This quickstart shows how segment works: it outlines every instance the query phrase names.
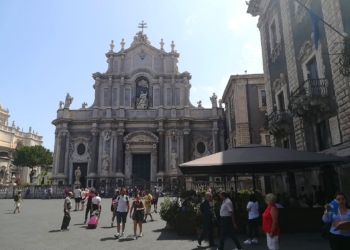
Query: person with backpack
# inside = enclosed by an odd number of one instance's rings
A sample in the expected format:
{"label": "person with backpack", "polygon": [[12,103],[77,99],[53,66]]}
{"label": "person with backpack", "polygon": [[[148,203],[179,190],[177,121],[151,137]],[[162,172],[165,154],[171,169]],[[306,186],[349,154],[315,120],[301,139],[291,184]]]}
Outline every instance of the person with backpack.
{"label": "person with backpack", "polygon": [[116,201],[118,197],[120,194],[119,190],[117,189],[116,188],[115,194],[112,199],[111,210],[112,214],[111,227],[113,227],[113,225],[116,214],[115,212],[117,207],[116,206]]}
{"label": "person with backpack", "polygon": [[[114,236],[117,238],[124,235],[125,226],[128,212],[129,212],[130,206],[129,202],[129,198],[126,194],[126,191],[124,187],[121,191],[121,193],[117,198],[116,203],[115,201],[116,206],[117,226],[117,234]],[[122,223],[122,232],[120,235],[120,223]]]}
{"label": "person with backpack", "polygon": [[15,205],[15,209],[14,212],[15,214],[17,209],[18,213],[20,213],[20,209],[19,211],[20,206],[20,202],[23,201],[22,194],[21,196],[21,191],[17,191],[19,192],[14,196]]}

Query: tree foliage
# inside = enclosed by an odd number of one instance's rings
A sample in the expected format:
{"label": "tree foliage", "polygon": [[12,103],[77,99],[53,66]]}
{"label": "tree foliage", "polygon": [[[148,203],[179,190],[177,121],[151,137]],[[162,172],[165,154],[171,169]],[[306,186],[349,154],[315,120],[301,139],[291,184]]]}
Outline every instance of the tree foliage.
{"label": "tree foliage", "polygon": [[13,162],[13,164],[17,166],[18,167],[28,167],[32,169],[32,171],[34,167],[43,167],[47,168],[51,165],[53,161],[52,157],[52,153],[47,149],[45,147],[36,145],[37,146],[24,146],[14,153]]}

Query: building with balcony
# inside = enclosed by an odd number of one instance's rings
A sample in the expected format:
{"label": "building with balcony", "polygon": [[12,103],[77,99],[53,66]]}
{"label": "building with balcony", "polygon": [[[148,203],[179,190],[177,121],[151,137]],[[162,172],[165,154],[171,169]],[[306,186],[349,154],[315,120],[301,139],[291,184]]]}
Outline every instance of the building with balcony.
{"label": "building with balcony", "polygon": [[264,127],[266,118],[266,108],[267,108],[264,78],[264,74],[247,74],[243,75],[233,75],[230,77],[223,94],[222,101],[225,105],[227,134],[228,138],[226,142],[229,149],[236,146],[248,144],[270,144],[270,136],[268,132]]}
{"label": "building with balcony", "polygon": [[[23,182],[30,182],[30,176],[29,178],[30,169],[27,167],[19,168],[13,165],[12,160],[13,154],[17,148],[18,149],[23,146],[28,146],[43,145],[43,137],[38,135],[34,130],[30,127],[28,132],[23,132],[23,127],[22,129],[18,126],[15,125],[15,121],[13,121],[11,125],[8,124],[8,120],[10,116],[9,111],[10,110],[3,108],[0,102],[0,186],[4,186],[8,185],[16,178],[20,177]],[[36,174],[40,174],[41,167],[37,168]]]}
{"label": "building with balcony", "polygon": [[[302,0],[298,2],[294,0],[249,0],[247,12],[253,16],[259,16],[258,27],[260,31],[265,82],[268,118],[266,128],[271,135],[271,144],[275,146],[343,156],[350,156],[350,100],[349,58],[350,44],[346,34],[350,34],[350,2],[346,0]],[[301,194],[302,186],[309,195],[313,195],[315,186],[320,186],[327,190],[329,196],[337,190],[350,190],[350,168],[346,166],[323,166],[323,167],[302,172],[285,173],[272,178],[273,190],[280,190],[294,195]],[[308,8],[317,16],[310,14],[304,6]],[[319,19],[329,24],[331,28]]]}

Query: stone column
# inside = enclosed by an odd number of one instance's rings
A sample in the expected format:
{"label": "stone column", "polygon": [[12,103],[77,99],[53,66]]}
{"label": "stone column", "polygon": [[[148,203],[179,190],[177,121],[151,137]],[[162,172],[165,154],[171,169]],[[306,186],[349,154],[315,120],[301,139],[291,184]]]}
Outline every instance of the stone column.
{"label": "stone column", "polygon": [[190,161],[190,131],[192,131],[188,128],[184,128],[186,129],[183,129],[183,134],[184,132],[183,139],[183,155],[184,163]]}
{"label": "stone column", "polygon": [[110,55],[108,59],[107,58],[108,66],[108,71],[106,72],[111,73],[113,73],[113,55]]}
{"label": "stone column", "polygon": [[172,86],[171,90],[172,88],[172,105],[170,106],[175,106],[175,79],[176,78],[172,77],[171,88]]}
{"label": "stone column", "polygon": [[91,159],[91,165],[89,171],[90,172],[89,174],[97,173],[98,163],[99,142],[99,131],[95,129],[94,128],[91,132],[93,137],[92,138],[92,142]]}
{"label": "stone column", "polygon": [[147,106],[152,107],[153,107],[153,100],[154,102],[153,97],[153,83],[150,83],[149,94],[149,105]]}
{"label": "stone column", "polygon": [[95,80],[94,88],[95,90],[95,99],[94,106],[99,106],[100,94],[99,95],[100,91],[100,79],[98,76]]}
{"label": "stone column", "polygon": [[212,131],[213,141],[214,146],[213,153],[215,153],[219,152],[219,133],[218,129],[217,122],[214,122]]}
{"label": "stone column", "polygon": [[120,107],[123,107],[124,105],[124,85],[125,83],[124,76],[122,76],[120,82],[120,95],[119,99],[120,97],[119,103]]}
{"label": "stone column", "polygon": [[108,85],[109,89],[109,98],[108,103],[107,107],[108,106],[112,107],[112,96],[113,88],[112,90],[113,82],[112,77],[109,77]]}
{"label": "stone column", "polygon": [[124,53],[121,57],[121,72],[124,73],[124,60],[125,56]]}
{"label": "stone column", "polygon": [[60,133],[61,137],[60,144],[60,149],[59,164],[59,168],[58,173],[63,174],[64,174],[65,164],[65,162],[66,146],[68,130],[61,130]]}
{"label": "stone column", "polygon": [[158,172],[164,172],[165,170],[165,130],[163,128],[159,128],[157,131],[159,132],[159,151],[158,149],[159,155],[159,163]]}
{"label": "stone column", "polygon": [[123,145],[124,133],[124,129],[118,129],[117,132],[117,160],[116,165],[117,171],[117,175],[123,173],[124,154]]}
{"label": "stone column", "polygon": [[159,99],[160,97],[160,106],[164,106],[164,86],[163,77],[161,76],[159,76],[159,82],[160,90],[160,94]]}

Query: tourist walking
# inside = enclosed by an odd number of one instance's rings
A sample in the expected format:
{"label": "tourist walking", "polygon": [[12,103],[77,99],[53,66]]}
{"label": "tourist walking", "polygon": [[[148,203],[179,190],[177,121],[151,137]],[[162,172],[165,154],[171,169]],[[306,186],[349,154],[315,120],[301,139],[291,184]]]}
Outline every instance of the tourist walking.
{"label": "tourist walking", "polygon": [[154,212],[157,213],[157,207],[159,195],[159,191],[155,185],[153,192],[153,200],[154,208]]}
{"label": "tourist walking", "polygon": [[[120,195],[117,197],[116,204],[117,228],[117,234],[114,236],[117,238],[121,237],[119,236],[124,236],[125,225],[126,223],[127,215],[129,211],[130,206],[129,202],[129,198],[126,194],[126,190],[123,188],[121,191]],[[122,233],[120,233],[120,223],[122,223]]]}
{"label": "tourist walking", "polygon": [[25,198],[27,198],[28,200],[30,193],[30,189],[28,186],[25,192]]}
{"label": "tourist walking", "polygon": [[327,210],[331,205],[325,205],[325,209],[326,209],[322,218],[324,222],[331,223],[329,235],[329,243],[332,250],[345,250],[350,249],[350,230],[335,230],[339,222],[350,221],[350,211],[345,194],[341,192],[335,193],[335,199],[338,203],[338,213],[336,214],[332,212],[328,212]]}
{"label": "tourist walking", "polygon": [[70,215],[71,203],[71,198],[73,195],[73,193],[71,192],[69,192],[64,201],[64,215],[61,227],[61,231],[66,230],[68,230],[68,227],[71,219]]}
{"label": "tourist walking", "polygon": [[146,220],[148,215],[151,217],[151,222],[154,221],[152,216],[151,213],[151,206],[152,196],[149,192],[149,190],[146,190],[145,192],[145,196],[144,198],[145,202],[144,207],[145,205],[145,213],[144,222],[148,221]]}
{"label": "tourist walking", "polygon": [[279,211],[276,205],[275,205],[277,198],[276,196],[271,193],[268,193],[265,198],[265,202],[268,206],[262,216],[263,221],[262,222],[262,230],[266,233],[267,241],[267,245],[269,249],[270,250],[278,250],[279,248],[279,237],[280,233],[279,222],[278,223],[279,217]]}
{"label": "tourist walking", "polygon": [[134,201],[133,202],[130,210],[134,212],[130,213],[130,218],[132,218],[134,223],[134,235],[133,239],[136,240],[137,238],[136,232],[137,230],[137,225],[139,226],[139,230],[140,232],[139,237],[142,237],[142,226],[144,215],[144,210],[145,208],[143,203],[140,199],[140,196],[137,194]]}
{"label": "tourist walking", "polygon": [[84,210],[84,206],[86,197],[86,193],[84,189],[85,188],[81,188],[81,205],[82,207],[80,211],[83,211]]}
{"label": "tourist walking", "polygon": [[95,212],[95,215],[97,210],[98,212],[98,216],[100,219],[101,207],[101,199],[99,195],[99,193],[96,189],[95,194],[96,195],[92,198],[91,205],[91,209],[90,211]]}
{"label": "tourist walking", "polygon": [[50,200],[52,195],[53,189],[51,185],[48,189],[48,196],[49,200]]}
{"label": "tourist walking", "polygon": [[81,199],[81,191],[77,185],[74,191],[75,208],[74,212],[75,211],[79,211]]}
{"label": "tourist walking", "polygon": [[233,206],[228,194],[228,193],[224,192],[220,192],[220,197],[223,201],[220,211],[221,222],[220,235],[220,241],[219,245],[218,250],[224,250],[224,245],[226,237],[226,236],[230,236],[234,243],[235,243],[236,247],[234,250],[240,250],[242,249],[241,245],[238,240],[235,233],[234,234],[234,229],[237,229],[237,227],[233,210]]}
{"label": "tourist walking", "polygon": [[116,201],[118,197],[120,194],[119,190],[117,189],[116,188],[115,193],[112,199],[111,210],[112,214],[111,227],[113,227],[114,220],[116,215],[116,210],[117,206],[116,205]]}
{"label": "tourist walking", "polygon": [[198,243],[201,247],[201,243],[204,237],[208,234],[210,247],[217,246],[214,244],[213,235],[213,226],[214,228],[213,221],[217,219],[214,212],[214,208],[212,202],[212,194],[209,192],[207,192],[204,200],[201,204],[199,209],[199,213],[203,216],[203,229],[201,234],[198,239]]}
{"label": "tourist walking", "polygon": [[17,209],[18,213],[20,213],[20,204],[22,200],[23,202],[22,194],[21,196],[21,191],[18,191],[16,195],[14,196],[15,208],[14,212],[15,214]]}
{"label": "tourist walking", "polygon": [[[247,244],[258,243],[258,236],[259,216],[259,207],[256,196],[255,194],[251,194],[249,198],[249,201],[247,205],[248,217],[248,238],[245,242],[244,240],[244,244]],[[254,238],[252,238],[253,234],[253,230],[254,232]]]}
{"label": "tourist walking", "polygon": [[43,188],[42,191],[42,199],[45,200],[46,196],[46,188]]}
{"label": "tourist walking", "polygon": [[95,196],[94,191],[95,190],[91,189],[88,194],[87,196],[86,194],[85,202],[87,203],[86,205],[86,209],[85,216],[84,225],[87,221],[87,216],[90,211],[90,218],[92,213],[91,207],[92,199]]}

